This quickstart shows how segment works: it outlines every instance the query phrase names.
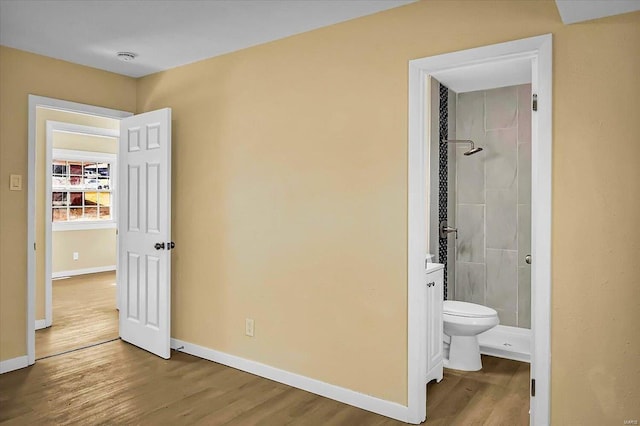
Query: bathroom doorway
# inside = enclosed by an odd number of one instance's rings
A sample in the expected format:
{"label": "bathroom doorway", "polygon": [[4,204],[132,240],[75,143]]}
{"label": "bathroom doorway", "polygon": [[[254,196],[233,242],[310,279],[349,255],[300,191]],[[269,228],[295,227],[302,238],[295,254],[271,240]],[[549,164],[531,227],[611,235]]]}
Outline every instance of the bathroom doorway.
{"label": "bathroom doorway", "polygon": [[[478,335],[481,353],[524,362],[530,362],[531,323],[531,129],[532,104],[530,60],[517,60],[506,64],[512,76],[508,81],[485,82],[444,76],[451,88],[431,77],[431,106],[439,112],[431,116],[430,159],[430,168],[438,170],[437,179],[431,179],[429,184],[430,202],[429,252],[434,254],[438,263],[445,264],[444,288],[445,300],[467,302],[489,307],[498,312],[499,326]],[[445,335],[445,359],[447,359],[448,341]],[[509,86],[490,87],[497,84]]]}
{"label": "bathroom doorway", "polygon": [[[442,177],[432,161],[437,155],[429,143],[432,131],[430,119],[441,112],[432,108],[430,93],[433,78],[451,89],[460,93],[487,91],[491,89],[528,84],[517,71],[524,72],[531,84],[530,105],[534,111],[531,117],[531,264],[531,391],[535,387],[535,395],[530,398],[530,424],[549,424],[550,372],[550,323],[551,169],[551,34],[409,61],[409,157],[408,282],[408,326],[409,330],[408,377],[409,386],[408,393],[410,422],[422,422],[427,414],[421,407],[427,397],[421,377],[424,361],[421,350],[424,346],[422,324],[411,319],[419,317],[421,307],[417,298],[424,273],[425,254],[439,247],[439,259],[455,258],[457,246],[444,249],[432,243],[439,223],[433,224],[440,202],[429,190],[434,182],[447,181],[452,171],[447,169]],[[449,266],[447,276],[452,271],[455,295],[456,268]],[[451,206],[446,205],[445,215]]]}

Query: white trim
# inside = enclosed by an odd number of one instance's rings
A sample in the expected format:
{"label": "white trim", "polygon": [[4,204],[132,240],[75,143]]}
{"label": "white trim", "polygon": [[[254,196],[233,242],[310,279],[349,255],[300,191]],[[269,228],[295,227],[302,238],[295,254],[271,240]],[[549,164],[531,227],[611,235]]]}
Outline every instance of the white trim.
{"label": "white trim", "polygon": [[171,348],[195,356],[281,383],[369,411],[405,422],[407,421],[407,407],[400,404],[361,393],[301,375],[250,360],[172,338],[171,343]]}
{"label": "white trim", "polygon": [[105,272],[112,271],[116,271],[116,265],[108,265],[104,266],[88,268],[72,270],[55,272],[52,273],[52,279],[64,277],[68,277],[89,274]]}
{"label": "white trim", "polygon": [[35,320],[35,330],[39,330],[47,327],[45,319]]}
{"label": "white trim", "polygon": [[[60,132],[85,135],[99,137],[119,139],[120,135],[119,130],[75,124],[71,123],[55,121],[50,122],[55,123],[56,131]],[[86,152],[82,150],[66,150],[69,151],[80,153]],[[109,154],[108,152],[103,154]]]}
{"label": "white trim", "polygon": [[9,372],[23,368],[28,367],[29,363],[28,362],[28,357],[26,356],[22,356],[3,361],[0,361],[0,374],[8,373]]}
{"label": "white trim", "polygon": [[490,62],[530,58],[532,65],[532,91],[538,94],[538,112],[532,113],[532,205],[532,302],[532,328],[533,348],[531,364],[532,377],[536,379],[536,397],[531,399],[531,425],[544,425],[550,423],[550,358],[551,222],[552,94],[552,35],[548,34],[540,36],[409,61],[408,198],[408,392],[409,423],[421,423],[425,418],[426,393],[423,384],[418,379],[426,361],[423,350],[425,335],[420,333],[422,327],[417,321],[424,307],[419,304],[419,289],[422,282],[426,249],[427,204],[426,167],[429,163],[425,145],[428,138],[426,122],[430,115],[424,87],[428,77],[449,71]]}
{"label": "white trim", "polygon": [[[52,148],[52,157],[63,157],[64,159],[84,161],[101,160],[105,162],[117,162],[117,154],[104,152],[94,151],[72,150],[68,149]],[[47,120],[47,126],[52,125],[52,131],[58,131],[57,125],[63,123]]]}
{"label": "white trim", "polygon": [[52,223],[52,231],[55,232],[76,231],[83,230],[110,229],[117,229],[117,222],[110,220],[105,220],[103,221],[87,221],[65,222],[56,222]]}
{"label": "white trim", "polygon": [[35,259],[35,209],[36,203],[35,178],[36,172],[35,168],[36,146],[36,108],[40,107],[111,118],[120,119],[133,115],[132,113],[45,97],[28,94],[28,194],[27,219],[28,223],[27,234],[27,319],[26,324],[27,357],[29,366],[35,362]]}
{"label": "white trim", "polygon": [[421,162],[429,156],[426,148],[426,138],[429,127],[426,122],[428,117],[425,113],[426,92],[425,84],[429,81],[421,69],[412,65],[410,60],[409,77],[408,182],[408,317],[407,323],[408,333],[408,422],[418,424],[426,419],[426,387],[425,383],[427,359],[426,350],[427,343],[426,328],[426,296],[421,289],[425,287],[424,278],[424,269],[427,250],[426,232],[427,226],[426,217],[427,213],[426,172],[425,163],[415,165],[416,161]]}
{"label": "white trim", "polygon": [[532,316],[532,352],[531,356],[532,376],[536,381],[536,397],[531,399],[531,425],[544,425],[550,423],[551,336],[551,288],[552,284],[551,271],[552,199],[552,47],[552,37],[549,33],[541,41],[537,55],[533,62],[532,87],[538,95],[538,111],[532,114],[532,260],[532,299],[533,303]]}

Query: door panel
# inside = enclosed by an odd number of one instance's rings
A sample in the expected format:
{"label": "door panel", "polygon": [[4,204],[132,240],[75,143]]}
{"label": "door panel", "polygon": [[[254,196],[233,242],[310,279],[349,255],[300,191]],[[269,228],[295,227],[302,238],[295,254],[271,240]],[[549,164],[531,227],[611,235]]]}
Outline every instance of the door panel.
{"label": "door panel", "polygon": [[427,298],[429,318],[430,318],[428,330],[428,348],[427,352],[428,366],[432,367],[437,365],[442,359],[443,333],[442,329],[443,325],[442,315],[443,303],[443,270],[438,270],[427,275],[427,280],[436,284],[428,289],[428,294]]}
{"label": "door panel", "polygon": [[148,204],[147,213],[147,232],[152,233],[160,234],[160,181],[161,165],[156,163],[157,164],[147,164],[147,200]]}
{"label": "door panel", "polygon": [[127,280],[126,285],[128,296],[125,300],[127,301],[125,304],[127,308],[127,319],[139,320],[139,304],[138,293],[139,295],[138,285],[140,281],[140,264],[139,266],[140,255],[133,253],[127,253],[128,257],[127,267]]}
{"label": "door panel", "polygon": [[123,119],[121,123],[120,155],[122,187],[127,189],[121,193],[120,214],[121,219],[119,235],[121,276],[126,281],[119,286],[124,309],[120,309],[120,333],[122,339],[164,358],[170,358],[170,302],[171,288],[170,281],[171,255],[170,251],[171,231],[171,181],[171,109],[163,109]]}

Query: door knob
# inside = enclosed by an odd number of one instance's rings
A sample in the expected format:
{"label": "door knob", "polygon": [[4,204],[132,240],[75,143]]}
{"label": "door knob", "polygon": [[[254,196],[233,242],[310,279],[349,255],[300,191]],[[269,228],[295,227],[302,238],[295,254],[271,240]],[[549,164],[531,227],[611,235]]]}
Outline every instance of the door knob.
{"label": "door knob", "polygon": [[160,250],[165,248],[165,243],[163,242],[161,243],[156,243],[154,246],[156,250]]}
{"label": "door knob", "polygon": [[527,264],[531,264],[531,255],[529,254],[525,256],[525,261]]}

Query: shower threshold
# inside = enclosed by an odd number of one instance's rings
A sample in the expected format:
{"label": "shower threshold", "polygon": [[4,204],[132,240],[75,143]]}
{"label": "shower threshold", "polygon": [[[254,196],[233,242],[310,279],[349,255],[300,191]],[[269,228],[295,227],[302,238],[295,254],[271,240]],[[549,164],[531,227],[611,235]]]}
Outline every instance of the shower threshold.
{"label": "shower threshold", "polygon": [[494,328],[478,335],[478,339],[481,353],[487,355],[530,363],[531,358],[530,354],[531,342],[531,329],[499,325]]}

